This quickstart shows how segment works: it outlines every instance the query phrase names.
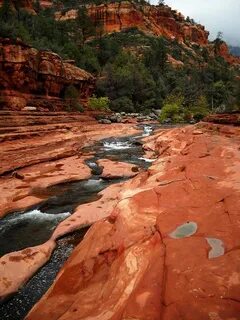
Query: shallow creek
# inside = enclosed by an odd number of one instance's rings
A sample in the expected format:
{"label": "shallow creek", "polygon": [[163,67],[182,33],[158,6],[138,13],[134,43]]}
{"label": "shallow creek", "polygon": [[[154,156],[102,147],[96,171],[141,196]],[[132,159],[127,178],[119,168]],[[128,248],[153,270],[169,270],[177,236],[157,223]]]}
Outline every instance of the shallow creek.
{"label": "shallow creek", "polygon": [[[87,153],[92,151],[95,155],[85,163],[92,169],[92,176],[89,180],[67,183],[48,188],[50,197],[39,205],[23,212],[18,212],[8,215],[0,221],[0,256],[32,246],[41,244],[48,240],[56,227],[59,223],[73,213],[75,208],[81,204],[94,201],[101,197],[97,194],[111,184],[123,181],[123,179],[103,180],[99,177],[99,169],[96,160],[105,158],[113,160],[133,163],[146,170],[150,166],[152,161],[144,158],[144,154],[140,140],[144,137],[152,134],[157,125],[145,125],[140,127],[143,131],[142,134],[120,138],[113,138],[105,139],[92,146],[83,149]],[[36,303],[52,284],[58,272],[71,253],[74,248],[82,239],[88,228],[78,231],[57,241],[57,247],[48,263],[37,272],[28,283],[11,298],[5,302],[0,307],[0,320],[22,320],[35,303]]]}

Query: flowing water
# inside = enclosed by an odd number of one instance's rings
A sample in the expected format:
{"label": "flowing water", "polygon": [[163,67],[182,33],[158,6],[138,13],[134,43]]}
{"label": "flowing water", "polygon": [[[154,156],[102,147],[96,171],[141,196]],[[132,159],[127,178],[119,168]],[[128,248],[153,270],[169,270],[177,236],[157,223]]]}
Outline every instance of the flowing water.
{"label": "flowing water", "polygon": [[[88,180],[81,181],[62,184],[48,188],[50,198],[39,205],[25,212],[18,212],[8,215],[0,221],[0,256],[10,252],[41,244],[48,240],[56,227],[59,223],[73,213],[75,208],[81,204],[94,201],[100,198],[98,193],[111,184],[123,181],[123,179],[118,179],[106,181],[100,178],[101,168],[97,165],[96,160],[105,158],[113,160],[127,162],[135,164],[144,169],[148,168],[151,164],[152,160],[143,157],[144,153],[140,139],[154,133],[155,125],[140,126],[144,133],[138,135],[121,138],[111,138],[103,140],[90,147],[84,149],[85,152],[94,152],[95,156],[92,159],[86,160],[86,164],[92,169],[92,177]],[[48,263],[38,271],[34,277],[21,289],[15,295],[0,306],[0,320],[22,320],[32,307],[48,289],[51,285],[64,262],[69,256],[74,248],[81,240],[87,229],[83,229],[57,241],[57,247]]]}

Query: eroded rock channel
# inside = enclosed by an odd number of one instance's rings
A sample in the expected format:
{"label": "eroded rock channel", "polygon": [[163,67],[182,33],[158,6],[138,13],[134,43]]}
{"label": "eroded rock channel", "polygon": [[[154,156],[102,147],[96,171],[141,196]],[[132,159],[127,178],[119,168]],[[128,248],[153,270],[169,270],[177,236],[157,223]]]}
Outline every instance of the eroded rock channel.
{"label": "eroded rock channel", "polygon": [[[49,239],[60,222],[70,217],[77,207],[81,205],[93,202],[101,198],[100,192],[112,184],[117,184],[137,174],[139,171],[147,169],[151,164],[153,160],[144,158],[141,139],[152,134],[157,125],[143,125],[139,127],[143,132],[136,135],[120,138],[111,138],[105,139],[83,149],[83,154],[91,154],[85,162],[91,170],[92,176],[87,180],[64,183],[47,188],[46,192],[49,196],[48,199],[28,210],[9,214],[1,220],[0,227],[0,240],[1,244],[0,251],[0,256],[30,247],[41,245]],[[53,282],[58,272],[76,245],[80,242],[88,228],[88,225],[77,231],[58,239],[56,247],[51,256],[50,260],[14,295],[4,300],[0,307],[0,319],[19,320],[23,319],[28,312],[47,290]],[[110,171],[113,172],[118,170],[118,174],[104,175],[103,161],[113,163],[134,164],[133,171],[129,173],[129,169],[119,172],[119,167]]]}

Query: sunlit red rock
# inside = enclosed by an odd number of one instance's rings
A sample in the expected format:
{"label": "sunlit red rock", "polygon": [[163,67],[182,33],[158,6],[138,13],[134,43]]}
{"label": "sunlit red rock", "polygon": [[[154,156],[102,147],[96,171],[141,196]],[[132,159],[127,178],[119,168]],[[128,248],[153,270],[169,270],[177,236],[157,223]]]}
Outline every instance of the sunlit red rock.
{"label": "sunlit red rock", "polygon": [[221,41],[221,43],[218,48],[217,50],[217,54],[223,58],[224,58],[224,60],[231,64],[233,64],[240,65],[240,57],[238,57],[234,56],[230,53],[228,45],[223,41]]}
{"label": "sunlit red rock", "polygon": [[122,162],[113,161],[106,159],[102,159],[97,161],[98,165],[103,168],[103,170],[100,176],[105,179],[109,179],[126,178],[134,177],[135,175],[139,173],[139,169],[136,165],[128,163]]}
{"label": "sunlit red rock", "polygon": [[[209,34],[202,25],[187,23],[183,15],[175,10],[173,10],[168,6],[164,6],[140,5],[136,3],[125,1],[118,3],[96,5],[91,5],[87,6],[89,15],[96,24],[101,26],[106,33],[117,32],[130,28],[137,28],[145,33],[160,36],[164,36],[170,39],[177,39],[179,42],[188,41],[202,45],[206,45],[208,42],[208,36]],[[56,14],[57,19],[63,20],[70,19],[75,19],[77,15],[77,10],[72,9],[64,13],[58,12]]]}

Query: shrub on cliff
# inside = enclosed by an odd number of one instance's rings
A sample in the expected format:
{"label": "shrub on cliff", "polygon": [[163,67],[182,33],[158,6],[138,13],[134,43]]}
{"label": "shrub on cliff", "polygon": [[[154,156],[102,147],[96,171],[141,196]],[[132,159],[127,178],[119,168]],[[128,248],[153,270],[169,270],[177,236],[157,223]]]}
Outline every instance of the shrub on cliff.
{"label": "shrub on cliff", "polygon": [[95,110],[104,111],[108,111],[109,109],[109,104],[110,102],[108,97],[98,97],[94,96],[90,98],[89,99],[89,105],[91,109]]}

